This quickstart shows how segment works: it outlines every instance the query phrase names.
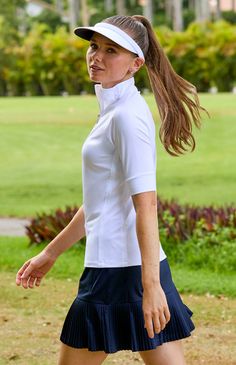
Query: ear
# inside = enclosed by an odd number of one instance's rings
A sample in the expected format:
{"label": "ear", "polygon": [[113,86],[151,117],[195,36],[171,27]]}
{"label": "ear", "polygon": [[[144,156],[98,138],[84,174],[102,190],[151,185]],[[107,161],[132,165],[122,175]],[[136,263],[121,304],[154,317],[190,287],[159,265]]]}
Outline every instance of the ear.
{"label": "ear", "polygon": [[133,60],[132,70],[134,74],[136,72],[142,67],[143,63],[144,65],[144,61],[143,59],[139,57],[135,57]]}

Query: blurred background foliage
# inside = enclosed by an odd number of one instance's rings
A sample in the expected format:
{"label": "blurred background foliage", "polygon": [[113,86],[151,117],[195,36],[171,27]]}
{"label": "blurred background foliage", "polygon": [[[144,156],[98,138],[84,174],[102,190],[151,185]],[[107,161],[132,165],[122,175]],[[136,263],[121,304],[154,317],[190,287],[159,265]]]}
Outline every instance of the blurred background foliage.
{"label": "blurred background foliage", "polygon": [[[81,40],[73,34],[73,30],[76,25],[84,25],[93,24],[108,16],[121,12],[128,14],[143,14],[149,17],[156,31],[158,38],[177,73],[195,85],[199,91],[207,91],[212,87],[216,87],[220,91],[231,91],[236,85],[236,14],[234,9],[226,11],[221,10],[219,1],[215,1],[215,8],[204,0],[201,10],[198,5],[202,1],[141,0],[137,1],[131,0],[100,0],[95,2],[91,0],[56,0],[40,1],[12,0],[8,2],[4,0],[0,0],[0,96],[15,96],[76,94],[93,92],[93,86],[89,80],[85,62],[85,56],[88,42]],[[145,67],[136,76],[137,86],[142,90],[150,88]],[[36,13],[31,10],[35,8],[41,9]]]}

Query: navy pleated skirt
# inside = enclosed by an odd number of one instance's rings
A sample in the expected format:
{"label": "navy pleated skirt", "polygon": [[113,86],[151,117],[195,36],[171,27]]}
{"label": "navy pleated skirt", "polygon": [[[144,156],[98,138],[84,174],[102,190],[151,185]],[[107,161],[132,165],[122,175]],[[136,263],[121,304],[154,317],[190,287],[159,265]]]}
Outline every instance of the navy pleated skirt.
{"label": "navy pleated skirt", "polygon": [[179,294],[173,282],[169,265],[167,258],[160,262],[160,278],[161,284],[166,296],[171,318],[164,329],[153,338],[149,338],[146,328],[144,326],[144,319],[142,309],[142,294],[143,290],[141,280],[141,266],[134,266],[114,268],[97,268],[85,267],[79,282],[79,286],[78,293],[67,314],[61,333],[60,340],[69,346],[77,348],[86,348],[91,351],[103,351],[107,353],[113,353],[120,350],[124,350],[141,351],[154,349],[158,346],[166,342],[181,339],[190,336],[192,331],[195,327],[191,319],[193,312],[183,303]]}

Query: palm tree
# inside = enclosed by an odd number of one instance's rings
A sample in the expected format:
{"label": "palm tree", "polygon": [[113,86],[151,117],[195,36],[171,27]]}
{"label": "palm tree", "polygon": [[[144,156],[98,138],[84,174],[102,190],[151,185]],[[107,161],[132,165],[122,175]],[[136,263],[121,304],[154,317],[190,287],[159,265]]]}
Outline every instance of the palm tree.
{"label": "palm tree", "polygon": [[148,19],[152,24],[153,16],[153,4],[152,0],[145,0],[143,4],[143,15],[148,18]]}
{"label": "palm tree", "polygon": [[182,31],[183,29],[183,13],[182,9],[183,3],[182,5],[182,0],[176,0],[172,2],[173,12],[173,27],[174,31]]}
{"label": "palm tree", "polygon": [[217,0],[216,3],[216,19],[220,19],[221,17],[220,1],[221,0]]}
{"label": "palm tree", "polygon": [[173,0],[165,0],[165,4],[164,2],[165,7],[165,11],[166,19],[171,20],[172,18],[172,12]]}
{"label": "palm tree", "polygon": [[82,26],[87,26],[89,25],[90,15],[89,8],[88,10],[87,0],[81,0],[81,14]]}
{"label": "palm tree", "polygon": [[195,0],[195,12],[196,20],[200,22],[205,21],[209,19],[210,19],[210,13],[209,2],[206,0]]}
{"label": "palm tree", "polygon": [[63,12],[63,1],[61,0],[55,0],[55,3],[57,11],[61,16]]}
{"label": "palm tree", "polygon": [[113,9],[113,1],[111,0],[104,0],[104,4],[105,12],[107,13],[111,13]]}
{"label": "palm tree", "polygon": [[79,0],[68,0],[69,16],[70,31],[73,32],[73,29],[78,25],[79,13]]}
{"label": "palm tree", "polygon": [[123,0],[116,0],[116,13],[119,15],[124,15],[126,14],[125,1]]}

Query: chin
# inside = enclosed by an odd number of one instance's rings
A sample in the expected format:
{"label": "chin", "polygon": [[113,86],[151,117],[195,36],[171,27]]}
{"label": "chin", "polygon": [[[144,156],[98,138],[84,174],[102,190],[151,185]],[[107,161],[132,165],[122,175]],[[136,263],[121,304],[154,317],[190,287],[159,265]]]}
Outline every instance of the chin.
{"label": "chin", "polygon": [[90,76],[90,80],[97,83],[101,83],[102,82],[100,78],[95,76]]}

